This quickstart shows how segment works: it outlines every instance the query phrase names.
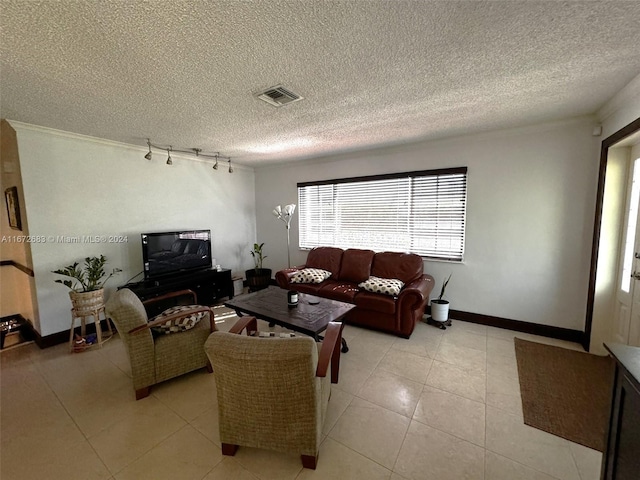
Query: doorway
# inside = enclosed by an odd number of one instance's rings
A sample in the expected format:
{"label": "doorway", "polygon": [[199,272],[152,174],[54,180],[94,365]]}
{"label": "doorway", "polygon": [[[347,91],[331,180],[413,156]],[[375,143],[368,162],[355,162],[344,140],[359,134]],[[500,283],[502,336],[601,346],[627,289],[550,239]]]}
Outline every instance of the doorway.
{"label": "doorway", "polygon": [[[624,198],[631,200],[631,190],[626,197],[622,193],[620,202],[612,201],[610,192],[606,193],[604,189],[611,190],[611,183],[622,182],[622,192],[627,182],[633,183],[633,170],[629,176],[628,159],[625,164],[627,168],[621,173],[614,168],[620,161],[614,156],[624,140],[634,142],[632,135],[640,133],[640,117],[633,122],[602,141],[593,237],[591,263],[584,337],[582,345],[589,352],[594,336],[598,344],[593,347],[601,348],[600,341],[611,341],[613,332],[619,329],[619,335],[627,337],[632,334],[631,330],[633,310],[633,288],[637,282],[638,321],[640,322],[640,281],[631,278],[631,274],[635,271],[640,274],[640,259],[634,257],[635,252],[640,253],[640,242],[637,248],[635,240],[640,238],[636,233],[640,222],[637,218],[638,208],[635,213],[624,215],[631,210],[625,204]],[[622,281],[622,271],[625,264],[623,248],[630,241],[631,260],[625,259],[629,277],[628,291],[620,290],[627,283]],[[631,223],[632,231],[628,238],[621,235],[630,229],[628,222],[629,217],[637,219]],[[619,223],[612,221],[612,217],[619,217]],[[640,189],[640,166],[637,180]]]}

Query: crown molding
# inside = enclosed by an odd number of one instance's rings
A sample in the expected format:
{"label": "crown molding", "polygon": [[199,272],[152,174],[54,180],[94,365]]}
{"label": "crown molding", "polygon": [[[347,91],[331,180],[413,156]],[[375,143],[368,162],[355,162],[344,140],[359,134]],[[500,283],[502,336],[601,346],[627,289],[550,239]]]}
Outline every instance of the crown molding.
{"label": "crown molding", "polygon": [[[82,141],[104,146],[113,147],[142,152],[142,156],[149,151],[145,141],[145,145],[141,146],[77,133],[60,130],[49,127],[26,123],[10,119],[5,120],[17,131],[22,130],[31,131],[73,140]],[[201,159],[193,155],[172,151],[170,156],[183,160],[206,164],[210,164],[215,163],[210,159]],[[243,165],[238,164],[232,159],[232,165],[234,170],[254,171],[254,169]],[[226,156],[221,155],[219,171],[224,173],[227,163]],[[155,149],[156,153],[159,150]]]}
{"label": "crown molding", "polygon": [[597,117],[601,123],[603,122],[617,111],[626,106],[634,100],[640,99],[640,74],[634,78],[597,111]]}

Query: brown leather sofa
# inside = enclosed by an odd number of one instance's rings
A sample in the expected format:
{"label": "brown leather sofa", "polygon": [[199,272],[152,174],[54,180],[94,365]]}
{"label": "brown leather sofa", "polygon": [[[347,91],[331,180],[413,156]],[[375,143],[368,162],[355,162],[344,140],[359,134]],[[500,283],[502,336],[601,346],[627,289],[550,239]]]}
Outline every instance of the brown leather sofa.
{"label": "brown leather sofa", "polygon": [[[344,250],[332,247],[317,247],[310,251],[305,265],[278,271],[275,277],[278,285],[282,288],[354,304],[356,308],[351,311],[345,319],[346,323],[363,326],[392,333],[405,338],[409,338],[416,324],[422,317],[430,293],[434,286],[434,279],[431,275],[423,274],[423,261],[419,255],[390,252],[376,253],[370,250],[350,249]],[[357,285],[371,276],[401,280],[404,285],[397,296],[370,292],[362,289]],[[331,276],[320,283],[291,283],[292,277],[300,270],[305,268],[315,268],[331,272]]]}

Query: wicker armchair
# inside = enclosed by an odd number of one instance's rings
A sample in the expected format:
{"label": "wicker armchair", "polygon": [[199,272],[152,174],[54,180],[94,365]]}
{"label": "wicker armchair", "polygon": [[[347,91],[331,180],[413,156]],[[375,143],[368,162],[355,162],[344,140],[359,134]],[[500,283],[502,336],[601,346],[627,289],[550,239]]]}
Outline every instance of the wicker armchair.
{"label": "wicker armchair", "polygon": [[200,306],[188,311],[189,313],[202,311],[207,312],[194,328],[187,331],[154,337],[150,328],[173,319],[170,315],[149,323],[144,304],[165,300],[171,297],[183,296],[187,294],[192,295],[194,305],[198,302],[195,293],[188,290],[175,292],[155,298],[144,303],[129,289],[121,289],[113,294],[106,305],[106,313],[113,321],[124,343],[130,360],[136,401],[149,395],[151,386],[168,379],[205,367],[211,372],[211,367],[203,347],[207,338],[215,329],[214,315],[210,307]]}
{"label": "wicker armchair", "polygon": [[[223,454],[234,455],[239,445],[265,449],[300,453],[303,467],[315,469],[330,392],[330,383],[337,383],[341,342],[342,323],[329,323],[323,343],[318,345],[311,337],[273,338],[260,338],[256,335],[257,325],[254,317],[242,317],[228,333],[218,331],[211,335],[205,344],[205,350],[213,366],[217,390],[220,440]],[[246,328],[247,336],[238,335]],[[331,364],[331,376],[327,375]]]}

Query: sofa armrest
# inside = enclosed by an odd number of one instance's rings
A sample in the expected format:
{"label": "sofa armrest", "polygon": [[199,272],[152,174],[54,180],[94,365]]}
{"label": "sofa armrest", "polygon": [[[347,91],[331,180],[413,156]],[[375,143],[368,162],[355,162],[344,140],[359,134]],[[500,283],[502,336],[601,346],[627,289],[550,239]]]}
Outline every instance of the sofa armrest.
{"label": "sofa armrest", "polygon": [[435,283],[434,279],[431,275],[425,274],[418,279],[404,286],[397,300],[396,317],[398,331],[404,336],[408,338],[413,330],[416,322],[421,318],[424,312],[424,308],[434,287]]}
{"label": "sofa armrest", "polygon": [[305,267],[305,264],[300,266],[296,266],[278,271],[275,275],[275,279],[277,283],[281,288],[286,289],[290,289],[290,280],[293,275],[297,272]]}
{"label": "sofa armrest", "polygon": [[432,290],[435,284],[433,277],[427,274],[424,274],[419,278],[408,284],[403,287],[398,297],[398,301],[407,301],[407,300],[420,303],[427,301]]}

